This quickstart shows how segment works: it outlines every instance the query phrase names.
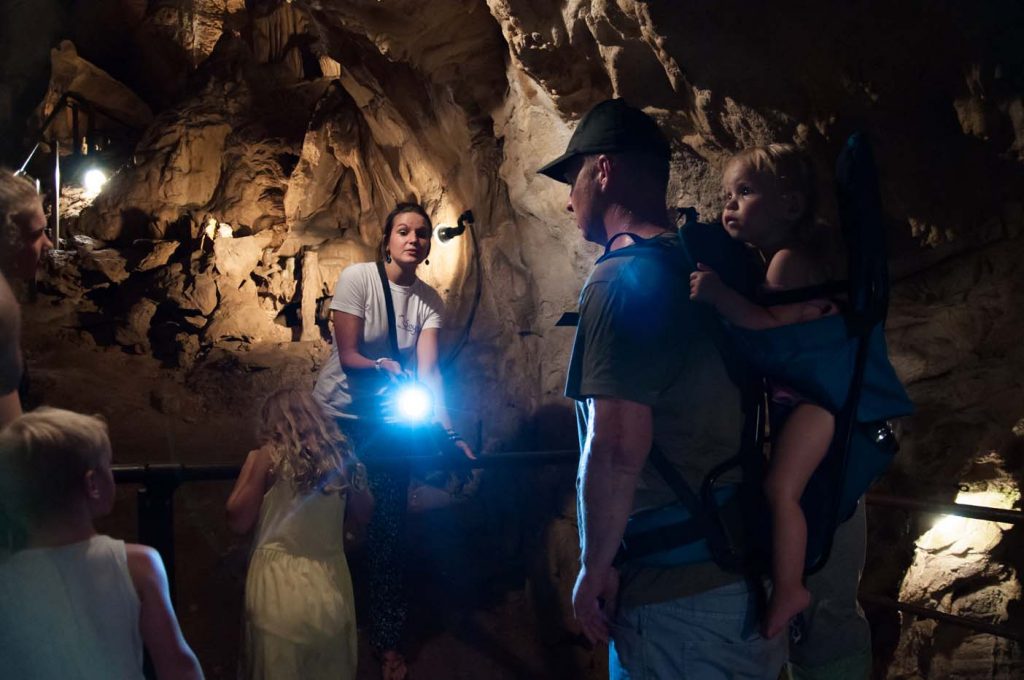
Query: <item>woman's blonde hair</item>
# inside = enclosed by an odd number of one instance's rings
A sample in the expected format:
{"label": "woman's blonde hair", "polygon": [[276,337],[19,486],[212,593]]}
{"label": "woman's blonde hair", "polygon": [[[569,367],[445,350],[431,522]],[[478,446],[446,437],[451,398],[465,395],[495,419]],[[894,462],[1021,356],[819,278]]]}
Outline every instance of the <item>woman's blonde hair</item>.
{"label": "woman's blonde hair", "polygon": [[5,263],[22,249],[23,237],[22,230],[14,220],[15,216],[28,212],[37,207],[41,209],[41,199],[34,185],[24,177],[17,176],[7,169],[0,169],[0,262]]}
{"label": "woman's blonde hair", "polygon": [[274,445],[275,466],[281,476],[292,480],[298,492],[304,494],[314,491],[332,493],[346,489],[349,484],[351,468],[357,463],[350,442],[324,413],[319,405],[308,392],[290,388],[277,391],[267,398],[261,410],[261,438]]}
{"label": "woman's blonde hair", "polygon": [[0,491],[5,508],[16,520],[33,521],[62,515],[71,509],[85,492],[84,479],[87,472],[99,468],[111,449],[106,422],[102,418],[49,407],[42,407],[23,415],[9,424],[0,434]]}

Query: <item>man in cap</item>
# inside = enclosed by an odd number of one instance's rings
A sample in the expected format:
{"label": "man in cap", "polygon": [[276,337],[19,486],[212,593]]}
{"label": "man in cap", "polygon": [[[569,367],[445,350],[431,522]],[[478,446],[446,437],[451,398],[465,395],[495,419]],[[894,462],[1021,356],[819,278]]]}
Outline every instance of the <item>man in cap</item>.
{"label": "man in cap", "polygon": [[740,391],[730,379],[711,332],[709,317],[690,301],[684,276],[656,258],[642,256],[641,249],[659,239],[676,239],[665,205],[669,168],[670,146],[653,119],[617,98],[597,104],[581,119],[564,154],[538,171],[571,187],[567,206],[585,239],[606,247],[581,292],[579,321],[568,373],[566,395],[577,402],[582,450],[577,486],[582,556],[573,598],[574,611],[585,635],[593,642],[609,642],[611,678],[776,678],[785,660],[785,639],[765,640],[759,634],[752,594],[742,577],[722,571],[713,561],[661,569],[625,564],[618,570],[612,566],[631,513],[674,503],[677,496],[648,460],[655,446],[694,489],[714,466],[737,452],[743,426]]}

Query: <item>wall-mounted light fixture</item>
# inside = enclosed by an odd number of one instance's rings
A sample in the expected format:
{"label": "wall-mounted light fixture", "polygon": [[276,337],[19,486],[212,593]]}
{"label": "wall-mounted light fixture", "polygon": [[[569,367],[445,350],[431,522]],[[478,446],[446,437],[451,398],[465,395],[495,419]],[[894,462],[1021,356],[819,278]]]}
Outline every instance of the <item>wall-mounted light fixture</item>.
{"label": "wall-mounted light fixture", "polygon": [[435,234],[441,243],[445,243],[462,234],[468,225],[474,224],[474,217],[471,210],[466,210],[457,218],[457,226],[452,226],[440,224],[435,228]]}

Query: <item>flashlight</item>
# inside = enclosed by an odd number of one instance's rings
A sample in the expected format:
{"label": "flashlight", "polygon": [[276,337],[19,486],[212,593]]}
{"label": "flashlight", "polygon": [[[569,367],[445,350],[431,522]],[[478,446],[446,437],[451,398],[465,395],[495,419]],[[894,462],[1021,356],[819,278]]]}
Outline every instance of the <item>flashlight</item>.
{"label": "flashlight", "polygon": [[394,391],[392,401],[392,410],[395,420],[410,424],[426,422],[433,414],[433,398],[431,392],[421,383],[410,381],[401,383]]}

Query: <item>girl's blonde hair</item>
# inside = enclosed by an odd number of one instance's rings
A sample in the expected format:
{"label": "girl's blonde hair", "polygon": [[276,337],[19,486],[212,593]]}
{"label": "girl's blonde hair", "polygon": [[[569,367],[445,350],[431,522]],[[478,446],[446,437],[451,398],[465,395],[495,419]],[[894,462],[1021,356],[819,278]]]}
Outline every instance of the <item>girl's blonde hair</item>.
{"label": "girl's blonde hair", "polygon": [[49,407],[41,407],[12,421],[0,434],[0,491],[5,508],[17,520],[32,521],[59,516],[70,510],[85,492],[83,480],[88,471],[98,469],[111,449],[106,422],[102,418]]}
{"label": "girl's blonde hair", "polygon": [[349,441],[330,419],[326,418],[319,405],[308,392],[290,388],[277,391],[267,398],[261,410],[261,439],[273,444],[275,449],[275,465],[282,477],[291,479],[300,495],[312,492],[332,493],[344,490],[349,486],[350,472],[357,462]]}
{"label": "girl's blonde hair", "polygon": [[775,143],[747,148],[735,154],[726,164],[726,169],[737,164],[743,164],[756,172],[772,178],[777,182],[783,192],[799,192],[804,197],[804,210],[793,223],[793,239],[820,257],[828,269],[833,269],[839,245],[833,227],[818,218],[818,191],[815,170],[808,156],[794,145]]}

